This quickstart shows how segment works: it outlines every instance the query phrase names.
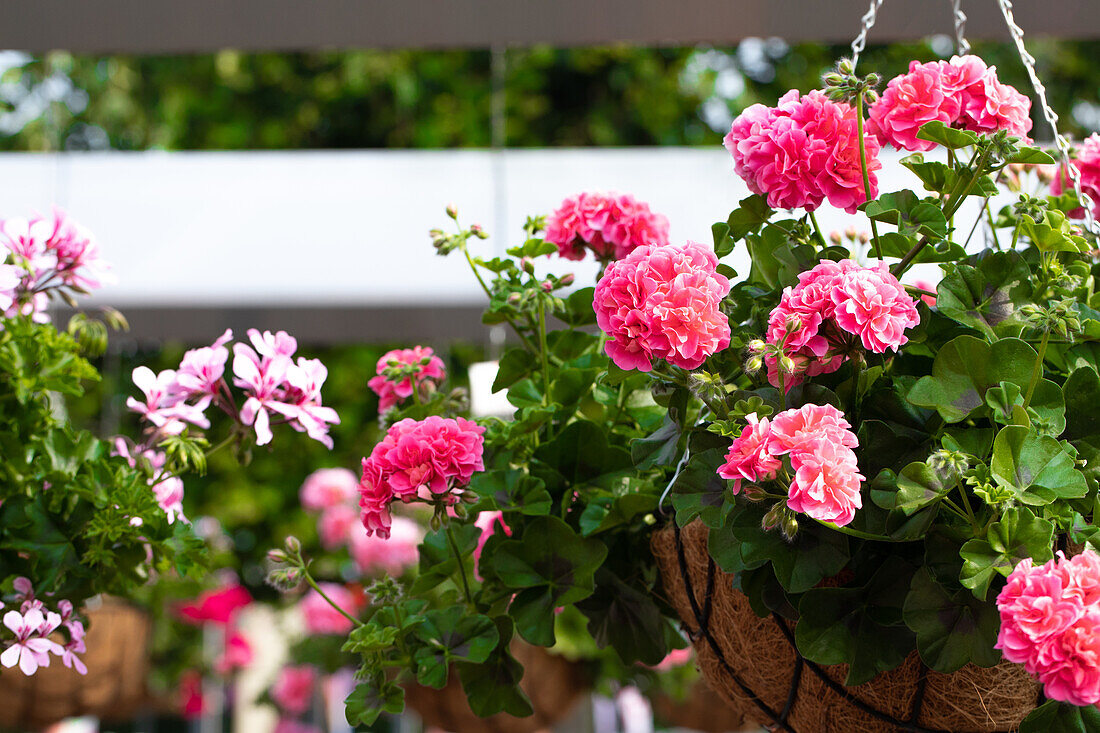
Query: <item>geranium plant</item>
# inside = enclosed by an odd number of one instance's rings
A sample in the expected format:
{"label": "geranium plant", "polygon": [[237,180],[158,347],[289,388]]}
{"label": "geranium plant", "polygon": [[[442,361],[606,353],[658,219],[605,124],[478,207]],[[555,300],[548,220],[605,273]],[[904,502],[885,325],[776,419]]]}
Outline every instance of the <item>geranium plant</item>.
{"label": "geranium plant", "polygon": [[[83,605],[98,593],[137,599],[149,583],[166,575],[199,577],[205,565],[203,546],[183,512],[183,473],[204,471],[211,452],[234,445],[243,457],[251,446],[270,442],[272,425],[285,423],[323,442],[336,414],[319,404],[325,369],[317,360],[291,359],[296,344],[285,334],[250,334],[254,348],[237,343],[233,365],[235,393],[226,375],[228,332],[210,347],[188,351],[179,369],[155,374],[146,367],[135,368],[133,377],[144,398],[129,398],[127,406],[140,416],[143,430],[139,438],[102,439],[75,424],[68,416],[66,400],[81,395],[86,385],[100,377],[91,361],[106,350],[108,327],[125,327],[125,319],[114,309],[101,309],[99,318],[77,311],[63,332],[51,323],[48,305],[59,300],[71,305],[111,277],[91,236],[59,211],[50,216],[0,222],[0,440],[4,457],[0,469],[0,591],[8,602],[3,617],[1,665],[31,675],[55,658],[83,675],[87,671],[80,655],[86,650]],[[229,426],[223,441],[212,447],[202,431],[212,427],[205,411],[212,406],[227,414]]]}
{"label": "geranium plant", "polygon": [[[899,665],[914,650],[932,671],[1019,661],[1050,698],[1024,723],[1027,730],[1096,725],[1100,691],[1100,571],[1094,515],[1100,466],[1100,429],[1092,402],[1100,395],[1100,313],[1095,292],[1096,233],[1074,223],[1085,211],[1064,164],[1045,191],[1053,156],[1030,144],[1030,101],[974,56],[911,65],[877,93],[878,76],[859,77],[848,60],[824,77],[824,89],[784,95],[775,106],[753,105],[735,120],[724,144],[753,194],[713,229],[713,244],[669,243],[662,220],[620,226],[615,216],[649,216],[607,194],[572,197],[549,220],[529,219],[525,240],[504,258],[482,259],[469,250],[484,234],[477,226],[432,234],[438,252],[463,254],[490,299],[485,322],[510,324],[518,342],[502,357],[494,389],[507,389],[514,418],[471,421],[457,415],[462,406],[429,389],[394,407],[387,436],[364,461],[359,494],[363,532],[385,537],[393,502],[423,502],[434,508],[433,529],[421,543],[419,575],[411,587],[377,582],[344,647],[362,658],[359,687],[348,700],[348,720],[362,723],[402,708],[402,679],[437,687],[457,673],[476,713],[529,710],[516,685],[522,673],[508,651],[512,638],[552,648],[557,618],[580,614],[594,643],[613,650],[624,663],[657,664],[680,640],[657,583],[648,537],[664,521],[706,523],[713,561],[735,577],[757,613],[787,619],[802,657],[818,664],[847,664],[847,685],[857,685]],[[589,250],[604,264],[597,286],[565,293],[572,277],[536,274],[542,257],[579,257]],[[913,190],[879,192],[880,151],[889,146],[914,152],[900,161],[912,174]],[[814,214],[825,203],[869,220],[870,235],[824,236]],[[1099,139],[1081,145],[1075,166],[1087,194],[1095,193]],[[308,563],[292,544],[278,573],[309,579]],[[498,511],[506,531],[485,537],[476,519]],[[749,270],[740,277],[721,259],[746,252]]]}

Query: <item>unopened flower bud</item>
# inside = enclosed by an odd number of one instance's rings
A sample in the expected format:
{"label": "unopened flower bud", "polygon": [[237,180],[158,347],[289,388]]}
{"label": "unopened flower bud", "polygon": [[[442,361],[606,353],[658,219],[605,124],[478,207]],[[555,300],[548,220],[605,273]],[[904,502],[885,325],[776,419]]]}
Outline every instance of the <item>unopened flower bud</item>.
{"label": "unopened flower bud", "polygon": [[747,346],[750,352],[757,354],[762,353],[765,349],[767,345],[762,339],[757,338],[750,341]]}
{"label": "unopened flower bud", "polygon": [[842,242],[842,237],[839,231],[834,230],[830,233],[829,238],[831,242],[835,245],[840,245]]}
{"label": "unopened flower bud", "polygon": [[522,297],[519,293],[513,292],[508,296],[507,301],[510,305],[517,306],[521,303]]}
{"label": "unopened flower bud", "polygon": [[844,83],[844,78],[841,74],[834,72],[828,72],[822,76],[823,81],[826,86],[838,86]]}
{"label": "unopened flower bud", "polygon": [[794,374],[796,367],[794,360],[789,355],[783,354],[778,361],[779,367],[781,371],[787,374]]}
{"label": "unopened flower bud", "polygon": [[475,223],[476,224],[471,225],[470,230],[477,238],[484,240],[489,237],[488,233],[484,231],[480,225]]}
{"label": "unopened flower bud", "polygon": [[798,532],[799,527],[797,519],[793,514],[787,513],[784,517],[782,522],[779,527],[781,535],[789,542],[795,538]]}
{"label": "unopened flower bud", "polygon": [[554,288],[554,284],[548,279],[540,283],[543,291],[547,293],[551,292]]}
{"label": "unopened flower bud", "polygon": [[559,279],[561,285],[566,287],[571,285],[575,282],[575,277],[573,273],[567,273]]}
{"label": "unopened flower bud", "polygon": [[854,65],[851,59],[843,58],[837,63],[836,69],[839,73],[846,76],[854,74]]}
{"label": "unopened flower bud", "polygon": [[282,549],[272,549],[267,552],[267,557],[271,562],[278,563],[285,563],[289,561],[288,555]]}
{"label": "unopened flower bud", "polygon": [[800,316],[796,314],[790,314],[786,320],[785,327],[788,334],[796,333],[802,329],[802,320]]}
{"label": "unopened flower bud", "polygon": [[535,270],[534,261],[529,257],[523,257],[520,261],[520,265],[522,270],[528,274],[533,275]]}
{"label": "unopened flower bud", "polygon": [[785,508],[783,502],[777,502],[762,518],[761,526],[764,531],[769,531],[780,526],[784,520]]}
{"label": "unopened flower bud", "polygon": [[291,535],[286,538],[285,543],[285,547],[288,553],[292,555],[298,555],[301,550],[301,542],[295,537]]}
{"label": "unopened flower bud", "polygon": [[756,484],[742,483],[742,488],[741,492],[744,497],[750,501],[760,501],[765,498],[766,495],[763,489]]}
{"label": "unopened flower bud", "polygon": [[758,372],[762,368],[763,364],[762,358],[758,355],[754,355],[747,360],[744,368],[745,372],[752,374]]}
{"label": "unopened flower bud", "polygon": [[859,239],[860,243],[866,245],[869,241],[869,235],[864,232],[859,234]]}
{"label": "unopened flower bud", "polygon": [[853,226],[849,226],[845,231],[845,235],[848,239],[853,241],[857,239],[858,235],[858,230]]}
{"label": "unopened flower bud", "polygon": [[652,526],[656,524],[657,520],[653,513],[647,513],[643,518],[643,522],[648,526]]}
{"label": "unopened flower bud", "polygon": [[456,204],[451,203],[446,206],[445,212],[446,211],[447,216],[456,221],[458,214]]}

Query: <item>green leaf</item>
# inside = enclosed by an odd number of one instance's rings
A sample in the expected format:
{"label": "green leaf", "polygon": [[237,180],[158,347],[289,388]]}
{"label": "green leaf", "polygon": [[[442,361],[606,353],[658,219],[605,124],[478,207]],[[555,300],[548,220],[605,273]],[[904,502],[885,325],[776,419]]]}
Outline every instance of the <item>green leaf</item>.
{"label": "green leaf", "polygon": [[1041,220],[1037,221],[1027,214],[1020,215],[1019,226],[1021,235],[1032,242],[1041,252],[1087,252],[1090,246],[1085,238],[1073,232],[1070,222],[1064,213],[1056,210],[1045,210]]}
{"label": "green leaf", "polygon": [[1062,444],[1050,436],[1040,436],[1031,428],[1020,426],[1006,426],[1000,430],[994,442],[993,457],[990,466],[993,478],[998,485],[1011,490],[1016,499],[1022,503],[1034,506],[1048,504],[1059,498],[1079,498],[1087,495],[1087,485],[1084,477],[1075,467],[1074,458],[1064,450]]}
{"label": "green leaf", "polygon": [[961,575],[961,583],[972,590],[977,598],[984,600],[991,582],[997,574],[1007,577],[1022,559],[1031,558],[1038,564],[1045,562],[1053,557],[1052,549],[1054,526],[1050,521],[1037,517],[1026,507],[1013,507],[1006,510],[999,521],[991,525],[985,539],[974,538],[967,541],[959,552],[964,562]]}
{"label": "green leaf", "polygon": [[897,493],[892,505],[884,506],[880,499],[874,498],[876,504],[887,509],[898,509],[910,516],[919,510],[938,501],[951,490],[951,486],[945,486],[936,471],[925,462],[913,462],[904,467],[897,477]]}
{"label": "green leaf", "polygon": [[500,360],[497,374],[492,386],[492,391],[496,392],[509,387],[518,381],[536,372],[540,366],[536,355],[524,348],[512,348],[507,351]]}
{"label": "green leaf", "polygon": [[499,642],[497,627],[493,621],[484,615],[469,613],[464,606],[450,606],[443,609],[436,609],[427,612],[422,623],[415,630],[415,635],[424,644],[417,647],[414,658],[417,666],[417,679],[422,684],[440,690],[447,682],[449,666],[456,661],[479,663],[486,661]]}
{"label": "green leaf", "polygon": [[380,627],[369,623],[353,629],[349,634],[347,639],[341,648],[341,651],[353,654],[365,655],[385,651],[392,647],[397,637],[398,629],[394,626]]}
{"label": "green leaf", "polygon": [[839,587],[811,589],[804,594],[799,605],[799,620],[794,632],[799,651],[807,658],[821,664],[849,664],[846,686],[857,685],[869,680],[877,674],[897,667],[914,647],[913,633],[901,622],[902,608],[914,568],[896,556],[888,558],[864,586],[856,588]]}
{"label": "green leaf", "polygon": [[937,672],[952,673],[968,663],[986,667],[996,665],[1001,659],[1000,652],[994,648],[999,630],[999,618],[995,605],[978,601],[970,591],[963,589],[952,592],[937,583],[926,568],[922,568],[913,576],[911,587],[904,604],[904,621],[916,634],[917,648],[924,663]]}
{"label": "green leaf", "polygon": [[959,422],[985,404],[985,393],[991,388],[1004,382],[1027,387],[1038,355],[1031,346],[1019,339],[1000,339],[991,346],[980,339],[970,336],[959,336],[943,346],[935,358],[931,375],[922,377],[908,393],[907,400],[914,405],[936,409],[944,420],[950,423]]}
{"label": "green leaf", "polygon": [[521,636],[532,643],[549,646],[554,643],[553,616],[555,608],[586,598],[594,591],[594,571],[604,562],[608,547],[598,540],[582,538],[564,522],[552,516],[534,518],[526,527],[522,538],[501,542],[490,557],[481,559],[508,587],[523,589],[514,598],[509,611]]}
{"label": "green leaf", "polygon": [[384,680],[377,686],[371,679],[359,683],[345,700],[345,715],[348,723],[353,726],[371,726],[383,712],[396,715],[404,712],[404,692],[401,687],[391,681]]}
{"label": "green leaf", "polygon": [[541,238],[532,238],[527,240],[524,244],[519,246],[509,248],[505,251],[509,256],[517,258],[527,257],[532,258],[556,253],[558,249],[556,245]]}
{"label": "green leaf", "polygon": [[[441,583],[450,579],[457,573],[459,566],[450,547],[445,529],[441,529],[427,534],[419,546],[419,573],[410,591],[415,594],[431,590]],[[482,531],[474,525],[462,525],[452,522],[451,527],[460,554],[464,559],[468,572],[472,572],[472,561],[468,561],[476,547]]]}
{"label": "green leaf", "polygon": [[[925,161],[922,153],[914,153],[902,159],[900,163],[915,173],[922,182],[926,190],[941,193],[949,193],[954,190],[959,180],[958,173],[946,164],[938,161]],[[983,197],[997,194],[997,187],[991,178],[987,175],[982,175],[972,187],[969,195],[975,195]]]}
{"label": "green leaf", "polygon": [[937,308],[939,312],[964,325],[978,330],[990,340],[997,336],[996,328],[1012,316],[1019,304],[1027,302],[1031,295],[1030,270],[1019,253],[1013,252],[987,252],[972,258],[968,264],[960,263],[942,279],[937,288]]}
{"label": "green leaf", "polygon": [[721,258],[731,253],[735,247],[736,242],[730,235],[730,226],[724,222],[717,222],[712,225],[712,235],[714,246],[714,251],[717,257]]}
{"label": "green leaf", "polygon": [[602,567],[596,575],[596,587],[593,595],[577,603],[577,607],[588,620],[587,629],[599,648],[613,647],[626,665],[638,662],[648,665],[656,665],[667,653],[663,635],[665,620],[649,589],[642,591],[628,584],[608,569]]}
{"label": "green leaf", "polygon": [[1055,158],[1047,152],[1038,148],[1029,146],[1021,146],[1016,152],[1006,158],[1006,162],[1012,164],[1029,164],[1050,165],[1056,162]]}
{"label": "green leaf", "polygon": [[513,627],[510,619],[502,615],[495,620],[501,642],[484,663],[457,662],[455,666],[472,712],[479,717],[488,717],[502,712],[519,717],[532,715],[531,703],[518,685],[525,671],[511,654],[507,642],[513,635]]}
{"label": "green leaf", "polygon": [[556,470],[572,485],[582,485],[601,475],[618,473],[630,470],[633,466],[629,453],[621,447],[609,445],[604,427],[588,420],[575,420],[549,442],[542,444],[535,452],[535,457]]}
{"label": "green leaf", "polygon": [[565,300],[565,313],[559,313],[559,318],[568,325],[575,328],[593,325],[597,322],[593,306],[594,292],[594,287],[586,287],[573,292]]}
{"label": "green leaf", "polygon": [[978,135],[968,130],[955,129],[946,125],[941,121],[936,120],[925,123],[921,126],[917,134],[918,138],[936,143],[950,149],[955,150],[976,145],[978,141]]}
{"label": "green leaf", "polygon": [[928,236],[935,239],[944,239],[947,235],[947,221],[940,206],[933,199],[925,200],[919,199],[912,191],[905,190],[897,192],[883,194],[863,206],[864,213],[871,219],[895,225],[902,234]]}
{"label": "green leaf", "polygon": [[1097,733],[1100,729],[1100,709],[1093,705],[1081,707],[1055,700],[1048,700],[1030,713],[1021,724],[1019,733]]}
{"label": "green leaf", "polygon": [[475,474],[470,483],[470,489],[483,499],[484,507],[479,503],[480,510],[490,510],[497,509],[507,512],[517,511],[529,515],[544,515],[550,512],[552,505],[552,499],[542,480],[527,474],[523,469],[507,469],[486,471]]}
{"label": "green leaf", "polygon": [[760,228],[775,212],[766,204],[766,198],[762,195],[754,195],[743,199],[739,203],[739,208],[734,210],[730,215],[726,224],[729,237],[735,242],[744,238],[747,234],[758,232]]}
{"label": "green leaf", "polygon": [[611,496],[593,497],[583,511],[579,521],[582,535],[587,537],[631,523],[637,516],[650,513],[656,510],[658,497],[653,494],[630,493],[620,496]]}
{"label": "green leaf", "polygon": [[678,453],[678,447],[681,434],[681,427],[666,416],[664,422],[660,428],[650,435],[643,438],[635,439],[631,444],[631,455],[633,463],[638,470],[646,470],[659,466],[669,466],[676,462]]}
{"label": "green leaf", "polygon": [[1100,402],[1100,378],[1091,367],[1083,367],[1075,370],[1069,375],[1062,389],[1064,395],[1066,426],[1064,438],[1070,440],[1082,439],[1100,435],[1100,409],[1096,409]]}

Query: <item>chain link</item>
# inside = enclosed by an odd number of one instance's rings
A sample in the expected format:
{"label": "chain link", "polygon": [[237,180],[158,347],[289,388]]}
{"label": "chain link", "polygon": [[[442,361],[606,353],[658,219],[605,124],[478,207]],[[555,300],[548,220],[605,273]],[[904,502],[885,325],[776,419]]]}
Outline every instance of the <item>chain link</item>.
{"label": "chain link", "polygon": [[969,43],[965,37],[965,29],[967,18],[961,7],[961,0],[951,0],[953,10],[957,52],[960,55],[966,55],[970,53],[971,48]]}
{"label": "chain link", "polygon": [[868,11],[862,16],[861,23],[861,30],[851,45],[852,55],[852,65],[853,71],[858,64],[859,58],[865,47],[868,33],[875,23],[878,11],[885,0],[871,0]]}
{"label": "chain link", "polygon": [[1072,164],[1069,140],[1056,128],[1059,117],[1047,102],[1046,89],[1035,70],[1036,60],[1026,49],[1023,39],[1023,30],[1015,21],[1012,10],[1013,4],[1011,0],[997,0],[1020,57],[1026,69],[1040,103],[1043,114],[1052,131],[1055,143],[1061,155],[1064,170],[1071,180],[1074,191],[1084,211],[1084,225],[1087,230],[1099,234],[1092,208],[1093,203],[1090,197],[1082,191],[1080,173],[1077,167]]}

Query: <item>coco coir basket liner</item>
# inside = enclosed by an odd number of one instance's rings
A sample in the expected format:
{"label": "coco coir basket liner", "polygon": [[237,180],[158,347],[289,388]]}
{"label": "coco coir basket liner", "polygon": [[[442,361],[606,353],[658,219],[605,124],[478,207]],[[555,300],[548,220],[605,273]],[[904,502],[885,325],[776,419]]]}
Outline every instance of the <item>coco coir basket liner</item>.
{"label": "coco coir basket liner", "polygon": [[746,717],[788,733],[884,733],[902,730],[917,733],[989,733],[1014,730],[1038,702],[1039,685],[1017,664],[1002,663],[990,669],[969,665],[950,675],[927,671],[915,651],[898,667],[856,687],[844,687],[847,665],[820,666],[803,658],[795,649],[792,626],[779,616],[760,618],[753,612],[746,597],[732,586],[733,577],[717,568],[707,552],[708,528],[698,519],[681,530],[674,525],[653,533],[652,548],[662,574],[664,590],[693,640],[699,667],[708,684]]}

